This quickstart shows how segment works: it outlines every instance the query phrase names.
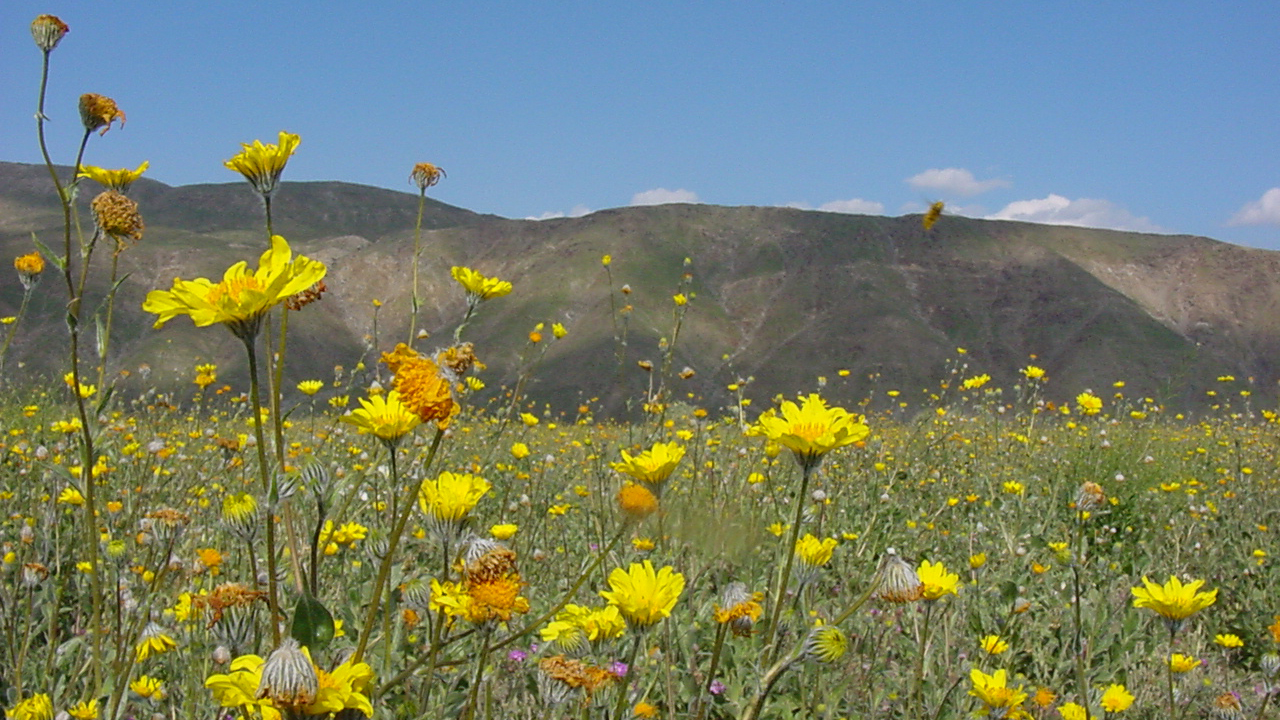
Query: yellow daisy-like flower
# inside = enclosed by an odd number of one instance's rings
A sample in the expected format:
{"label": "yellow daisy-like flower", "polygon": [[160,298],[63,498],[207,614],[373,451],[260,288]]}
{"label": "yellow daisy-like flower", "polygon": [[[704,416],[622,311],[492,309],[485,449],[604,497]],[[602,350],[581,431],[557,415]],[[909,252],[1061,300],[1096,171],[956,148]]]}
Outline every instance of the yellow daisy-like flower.
{"label": "yellow daisy-like flower", "polygon": [[508,524],[495,524],[490,529],[491,536],[498,540],[507,540],[514,536],[518,530],[518,525],[506,523]]}
{"label": "yellow daisy-like flower", "polygon": [[1169,666],[1172,672],[1181,674],[1188,672],[1200,666],[1200,661],[1192,656],[1179,653],[1173,653],[1169,659]]}
{"label": "yellow daisy-like flower", "polygon": [[173,638],[163,632],[163,630],[156,629],[149,632],[144,632],[142,638],[135,647],[136,661],[141,662],[153,655],[163,654],[176,649],[177,643]]}
{"label": "yellow daisy-like flower", "polygon": [[1199,592],[1205,580],[1196,580],[1185,585],[1175,576],[1171,576],[1169,582],[1162,586],[1151,581],[1144,576],[1142,580],[1145,587],[1136,587],[1131,590],[1134,597],[1133,606],[1139,608],[1148,608],[1170,621],[1178,622],[1211,605],[1216,601],[1218,589],[1207,592]]}
{"label": "yellow daisy-like flower", "polygon": [[660,443],[654,444],[651,448],[633,457],[625,450],[620,451],[623,461],[611,463],[612,469],[626,474],[639,481],[660,487],[670,476],[685,454],[685,448],[676,442]]}
{"label": "yellow daisy-like flower", "polygon": [[440,366],[432,359],[422,355],[402,343],[397,345],[393,352],[383,354],[381,360],[395,375],[394,384],[404,404],[423,422],[435,421],[440,429],[447,428],[459,408],[452,395],[451,384],[442,374]]}
{"label": "yellow daisy-like flower", "polygon": [[40,275],[45,270],[46,264],[41,254],[38,251],[16,257],[14,261],[14,266],[20,277],[28,277],[33,278]]}
{"label": "yellow daisy-like flower", "polygon": [[1128,692],[1124,685],[1120,684],[1111,684],[1103,693],[1100,702],[1101,707],[1108,713],[1119,713],[1124,711],[1130,707],[1134,701],[1134,696]]}
{"label": "yellow daisy-like flower", "polygon": [[644,485],[629,482],[619,491],[617,499],[620,509],[631,519],[640,520],[659,510],[659,502],[657,496]]}
{"label": "yellow daisy-like flower", "polygon": [[317,380],[308,380],[306,381],[302,381],[297,384],[297,389],[304,394],[308,396],[313,396],[320,391],[324,386],[324,382]]}
{"label": "yellow daisy-like flower", "polygon": [[144,699],[158,700],[164,697],[163,681],[146,675],[142,675],[128,685],[130,690]]}
{"label": "yellow daisy-like flower", "polygon": [[225,167],[238,172],[246,178],[256,191],[266,197],[271,196],[275,191],[288,160],[296,150],[300,142],[300,135],[280,131],[278,144],[264,144],[258,139],[251,144],[242,144],[242,151],[225,162]]}
{"label": "yellow daisy-like flower", "polygon": [[718,624],[726,624],[735,635],[745,637],[750,635],[753,627],[763,613],[761,602],[763,594],[759,592],[749,593],[744,583],[732,582],[726,588],[721,599],[721,604],[714,605],[713,617]]}
{"label": "yellow daisy-like flower", "polygon": [[462,286],[467,295],[469,303],[475,304],[487,300],[509,294],[513,288],[512,283],[495,278],[488,277],[470,268],[459,266],[452,266],[451,271],[452,277]]}
{"label": "yellow daisy-like flower", "polygon": [[114,169],[107,169],[90,165],[81,166],[81,171],[77,174],[77,178],[87,178],[96,181],[108,189],[123,193],[127,191],[130,185],[143,175],[149,167],[149,161],[144,161],[134,171],[126,168]]}
{"label": "yellow daisy-like flower", "polygon": [[228,673],[210,675],[205,682],[205,687],[210,690],[219,706],[257,712],[266,720],[284,717],[282,710],[305,717],[326,717],[348,709],[358,711],[366,717],[372,717],[373,712],[367,691],[374,677],[373,670],[365,663],[354,663],[349,659],[329,672],[315,665],[307,649],[302,647],[299,654],[314,674],[316,683],[314,695],[291,699],[309,701],[299,707],[286,701],[277,705],[270,695],[271,687],[262,688],[265,660],[256,654],[236,657],[230,664]]}
{"label": "yellow daisy-like flower", "polygon": [[956,595],[960,577],[955,573],[949,573],[942,563],[931,563],[927,560],[923,560],[917,571],[917,576],[923,585],[922,596],[925,600],[937,600],[946,595]]}
{"label": "yellow daisy-like flower", "polygon": [[1007,651],[1010,648],[1007,642],[997,635],[986,635],[979,640],[979,645],[983,651],[991,655],[998,655]]}
{"label": "yellow daisy-like flower", "polygon": [[1227,633],[1225,634],[1219,634],[1215,635],[1214,642],[1223,648],[1232,649],[1243,647],[1244,643],[1240,637],[1234,634]]}
{"label": "yellow daisy-like flower", "polygon": [[461,522],[491,487],[490,483],[481,477],[468,474],[457,474],[445,471],[435,479],[422,482],[419,493],[419,508],[425,513],[439,520]]}
{"label": "yellow daisy-like flower", "polygon": [[1044,378],[1046,374],[1044,369],[1034,365],[1030,365],[1020,371],[1027,379],[1036,380]]}
{"label": "yellow daisy-like flower", "polygon": [[801,406],[788,400],[782,404],[780,414],[772,409],[759,416],[757,425],[752,428],[751,434],[762,436],[792,451],[798,462],[805,468],[812,468],[831,450],[864,440],[869,435],[869,428],[857,417],[838,407],[828,408],[825,401],[817,394],[811,394],[801,399]]}
{"label": "yellow daisy-like flower", "polygon": [[69,486],[62,490],[57,499],[57,503],[67,504],[79,506],[84,504],[85,501],[83,496],[77,488]]}
{"label": "yellow daisy-like flower", "polygon": [[607,579],[611,590],[599,592],[611,605],[615,605],[630,623],[640,626],[649,626],[668,616],[685,588],[685,577],[668,565],[656,571],[651,561],[647,560],[642,564],[632,563],[627,571],[619,568],[613,570]]}
{"label": "yellow daisy-like flower", "polygon": [[1070,702],[1061,705],[1057,708],[1062,720],[1084,720],[1088,717],[1087,710],[1082,706],[1076,703]]}
{"label": "yellow daisy-like flower", "polygon": [[992,675],[987,675],[977,668],[973,668],[969,674],[973,687],[969,690],[969,694],[979,699],[985,706],[981,714],[989,715],[995,712],[998,718],[1030,717],[1020,708],[1029,695],[1023,690],[1021,685],[1014,689],[1008,686],[1007,673],[1006,669],[998,669]]}
{"label": "yellow daisy-like flower", "polygon": [[389,444],[394,444],[420,424],[420,419],[400,400],[399,393],[394,390],[384,396],[380,394],[368,399],[360,398],[361,408],[351,411],[339,419],[354,426],[363,434],[372,434]]}
{"label": "yellow daisy-like flower", "polygon": [[1098,414],[1101,410],[1103,404],[1101,398],[1087,392],[1078,395],[1076,399],[1077,406],[1084,415],[1091,415]]}
{"label": "yellow daisy-like flower", "polygon": [[142,308],[159,316],[155,324],[157,328],[179,315],[189,315],[197,328],[222,323],[243,340],[255,338],[267,312],[293,295],[310,287],[327,275],[325,264],[300,255],[295,258],[285,238],[273,235],[271,248],[262,254],[258,269],[251,273],[243,260],[227,269],[222,280],[216,283],[206,278],[191,280],[175,279],[172,289],[150,291]]}
{"label": "yellow daisy-like flower", "polygon": [[807,533],[802,537],[797,539],[794,550],[796,558],[806,565],[817,567],[825,566],[831,560],[834,550],[838,543],[834,538],[827,538],[820,540],[811,534]]}
{"label": "yellow daisy-like flower", "polygon": [[52,720],[54,713],[51,699],[48,694],[40,693],[23,700],[6,712],[6,716],[15,720]]}
{"label": "yellow daisy-like flower", "polygon": [[79,703],[68,709],[68,715],[77,720],[96,720],[100,717],[98,699],[94,698],[87,701]]}

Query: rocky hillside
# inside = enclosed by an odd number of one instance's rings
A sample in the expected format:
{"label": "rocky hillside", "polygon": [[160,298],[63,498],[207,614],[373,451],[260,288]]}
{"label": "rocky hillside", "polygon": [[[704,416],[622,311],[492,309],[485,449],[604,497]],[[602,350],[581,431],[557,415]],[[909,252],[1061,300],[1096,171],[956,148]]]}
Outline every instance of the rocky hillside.
{"label": "rocky hillside", "polygon": [[[513,281],[514,293],[485,305],[466,333],[490,368],[484,375],[492,398],[529,360],[527,335],[537,322],[563,322],[570,335],[547,346],[526,387],[531,396],[563,410],[595,397],[616,411],[650,382],[637,360],[660,361],[660,340],[672,337],[674,294],[684,272],[691,272],[693,297],[675,347],[674,371],[688,366],[697,374],[676,386],[708,406],[727,403],[726,383],[751,376],[748,395],[760,399],[814,389],[825,376],[824,394],[846,403],[895,388],[914,404],[939,387],[949,363],[968,362],[968,374],[990,373],[994,384],[1010,388],[1030,361],[1049,371],[1049,396],[1066,399],[1087,388],[1110,397],[1112,382],[1124,380],[1128,397],[1149,396],[1177,407],[1205,407],[1207,389],[1233,395],[1251,388],[1254,403],[1272,402],[1280,372],[1280,255],[1190,236],[1165,236],[946,217],[927,233],[916,216],[885,218],[776,208],[673,205],[606,210],[573,220],[519,221],[478,214],[429,200],[424,222],[422,266],[423,325],[434,334],[421,348],[446,341],[465,309],[462,295],[448,272],[457,263]],[[350,368],[407,337],[416,195],[336,182],[284,184],[275,199],[275,229],[301,251],[329,264],[328,295],[291,320],[288,372],[292,379],[332,378],[335,364]],[[243,183],[173,187],[143,179],[131,190],[147,222],[146,238],[120,255],[121,289],[109,366],[114,370],[151,365],[150,385],[188,383],[195,362],[216,361],[230,382],[243,378],[242,350],[227,332],[194,328],[182,318],[157,331],[139,306],[148,289],[168,288],[174,277],[215,276],[236,260],[255,261],[265,244],[260,204]],[[52,247],[61,247],[61,216],[44,167],[0,162],[0,250],[8,258],[31,250],[33,232]],[[37,291],[8,363],[14,377],[32,379],[62,372],[66,333],[60,316],[66,290],[51,272]],[[611,253],[615,303],[632,305],[621,367],[609,286],[599,259]],[[15,314],[22,290],[13,275],[0,281],[0,316]],[[108,287],[110,252],[105,247],[93,260],[93,303]],[[99,189],[86,181],[81,204]],[[1224,374],[1239,378],[1229,386],[1215,380]],[[124,387],[141,388],[135,373]]]}

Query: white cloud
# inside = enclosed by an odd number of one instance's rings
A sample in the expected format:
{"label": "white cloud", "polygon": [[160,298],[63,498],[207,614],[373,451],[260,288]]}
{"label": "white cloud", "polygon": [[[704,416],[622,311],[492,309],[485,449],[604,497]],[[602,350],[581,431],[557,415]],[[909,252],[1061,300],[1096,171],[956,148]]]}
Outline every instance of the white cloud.
{"label": "white cloud", "polygon": [[854,214],[877,215],[882,215],[884,211],[883,203],[857,198],[831,201],[818,206],[818,210],[829,212]]}
{"label": "white cloud", "polygon": [[633,206],[650,205],[657,205],[671,203],[699,203],[699,198],[695,192],[682,189],[670,190],[663,188],[657,188],[634,194],[629,204]]}
{"label": "white cloud", "polygon": [[569,217],[574,218],[581,217],[591,213],[591,209],[581,204],[579,204],[570,209],[568,213],[561,211],[547,211],[537,216],[528,216],[524,219],[537,221]]}
{"label": "white cloud", "polygon": [[942,169],[932,168],[907,179],[907,183],[917,189],[935,191],[950,195],[966,197],[981,194],[996,188],[1010,186],[1009,181],[998,178],[980,181],[968,170],[960,168],[946,168]]}
{"label": "white cloud", "polygon": [[786,203],[783,207],[805,210],[815,210],[838,213],[876,215],[882,215],[885,209],[883,203],[855,198],[845,200],[837,200],[824,203],[816,208],[806,202],[800,201]]}
{"label": "white cloud", "polygon": [[1249,225],[1280,225],[1280,188],[1271,188],[1265,192],[1259,200],[1247,203],[1228,220],[1228,225],[1234,226]]}
{"label": "white cloud", "polygon": [[1046,224],[1088,227],[1141,232],[1167,232],[1147,218],[1135,216],[1123,207],[1104,199],[1092,199],[1084,198],[1072,200],[1057,194],[1051,194],[1044,198],[1018,201],[1010,203],[994,214],[988,215],[986,219],[1011,220]]}

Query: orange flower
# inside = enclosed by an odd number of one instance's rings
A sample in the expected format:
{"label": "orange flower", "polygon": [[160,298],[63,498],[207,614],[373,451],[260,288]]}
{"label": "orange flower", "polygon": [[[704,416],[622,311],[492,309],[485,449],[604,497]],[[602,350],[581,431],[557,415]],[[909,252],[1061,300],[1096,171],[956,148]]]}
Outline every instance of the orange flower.
{"label": "orange flower", "polygon": [[118,118],[123,126],[126,120],[124,112],[119,109],[115,101],[108,97],[92,93],[86,93],[81,96],[79,102],[79,109],[83,125],[88,133],[101,128],[99,135],[105,134],[110,128],[113,122]]}
{"label": "orange flower", "polygon": [[401,342],[392,353],[383,353],[381,360],[395,375],[394,383],[402,403],[424,422],[434,420],[440,429],[447,428],[453,417],[460,410],[453,400],[449,381],[442,377],[439,366],[431,359],[416,352]]}

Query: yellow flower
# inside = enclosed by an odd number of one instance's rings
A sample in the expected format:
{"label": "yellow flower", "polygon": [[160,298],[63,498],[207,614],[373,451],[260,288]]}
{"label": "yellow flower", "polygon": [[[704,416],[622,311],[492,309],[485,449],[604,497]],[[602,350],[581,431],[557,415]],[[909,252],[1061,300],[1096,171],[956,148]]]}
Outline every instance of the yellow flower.
{"label": "yellow flower", "polygon": [[143,306],[143,310],[159,315],[154,327],[160,327],[178,315],[189,315],[196,326],[202,327],[221,322],[244,341],[256,337],[266,313],[292,295],[310,287],[326,275],[327,269],[323,263],[301,256],[294,257],[286,239],[273,235],[271,248],[262,254],[258,269],[250,274],[246,263],[242,261],[229,268],[220,282],[215,283],[205,278],[190,280],[175,279],[172,289],[167,291],[156,290],[149,292]]}
{"label": "yellow flower", "polygon": [[130,690],[143,698],[153,700],[158,700],[164,698],[164,693],[163,682],[159,679],[150,677],[146,675],[142,675],[128,685]]}
{"label": "yellow flower", "polygon": [[821,626],[812,631],[806,640],[804,651],[806,657],[825,663],[832,663],[844,656],[848,648],[848,638],[837,626]]}
{"label": "yellow flower", "polygon": [[607,578],[611,590],[599,592],[601,596],[617,607],[629,622],[641,626],[649,626],[668,616],[685,587],[685,577],[668,565],[656,572],[651,561],[646,560],[643,564],[632,563],[628,570],[614,569]]}
{"label": "yellow flower", "polygon": [[998,655],[1007,651],[1009,647],[1008,643],[997,635],[987,635],[979,640],[979,645],[983,651],[991,655]]}
{"label": "yellow flower", "polygon": [[1169,666],[1172,672],[1177,673],[1186,673],[1200,666],[1200,661],[1192,656],[1179,653],[1173,653],[1169,659]]}
{"label": "yellow flower", "polygon": [[714,605],[713,617],[718,624],[726,624],[735,635],[743,637],[750,635],[755,622],[759,619],[763,611],[760,601],[764,598],[761,592],[749,593],[744,583],[732,582],[726,588],[721,599],[723,607],[719,603]]}
{"label": "yellow flower", "polygon": [[817,567],[825,566],[831,560],[837,541],[833,538],[827,538],[819,540],[811,534],[807,533],[802,537],[797,539],[794,550],[796,558],[806,565]]}
{"label": "yellow flower", "polygon": [[634,549],[640,552],[648,552],[653,550],[656,546],[654,542],[651,538],[643,537],[635,537],[631,542]]}
{"label": "yellow flower", "polygon": [[298,390],[308,396],[313,396],[324,387],[324,382],[317,380],[308,380],[297,383],[297,388]]}
{"label": "yellow flower", "polygon": [[74,505],[78,506],[83,505],[85,501],[83,496],[77,488],[69,486],[61,491],[57,500],[58,503]]}
{"label": "yellow flower", "polygon": [[1072,702],[1062,704],[1058,707],[1058,711],[1061,716],[1062,720],[1085,720],[1088,716],[1087,710],[1082,706]]}
{"label": "yellow flower", "polygon": [[435,421],[439,429],[446,429],[460,409],[453,399],[450,382],[442,374],[440,366],[433,360],[416,352],[401,342],[392,353],[383,353],[381,359],[395,375],[394,384],[403,403],[423,422]]}
{"label": "yellow flower", "polygon": [[[263,684],[263,673],[266,663],[260,656],[252,655],[241,656],[231,661],[228,673],[211,675],[205,680],[205,687],[211,691],[219,705],[223,707],[259,711],[264,719],[277,720],[283,715],[282,710],[303,716],[329,716],[348,709],[358,711],[366,717],[372,717],[373,710],[366,692],[374,677],[372,670],[366,663],[354,663],[349,659],[330,671],[326,671],[314,664],[307,649],[303,648],[299,651],[317,682],[314,694],[299,698],[281,698],[285,701],[277,705],[270,695],[271,683],[263,689],[263,696],[259,699],[259,689]],[[288,701],[301,699],[309,701],[299,706]]]}
{"label": "yellow flower", "polygon": [[426,189],[437,184],[439,180],[447,176],[445,172],[440,168],[431,163],[416,163],[411,173],[410,180],[419,187],[421,191],[425,193]]}
{"label": "yellow flower", "polygon": [[470,268],[458,266],[452,266],[451,271],[452,276],[464,289],[468,298],[468,302],[472,304],[509,294],[514,288],[510,282],[488,277]]}
{"label": "yellow flower", "polygon": [[457,474],[445,471],[435,479],[422,482],[419,493],[419,508],[425,513],[437,519],[460,523],[492,486],[481,477],[468,474]]}
{"label": "yellow flower", "polygon": [[518,525],[514,524],[495,524],[490,529],[491,536],[498,540],[507,540],[514,536],[518,530]]}
{"label": "yellow flower", "polygon": [[969,690],[969,694],[979,699],[985,706],[985,714],[989,714],[993,711],[1000,711],[996,716],[1005,718],[1022,717],[1027,714],[1020,707],[1028,696],[1022,689],[1021,685],[1016,688],[1010,688],[1007,684],[1007,671],[999,668],[992,675],[987,675],[977,668],[973,668],[969,674],[973,687]]}
{"label": "yellow flower", "polygon": [[969,559],[969,565],[971,569],[978,569],[982,567],[986,564],[987,560],[985,553],[976,553],[978,554],[971,555]]}
{"label": "yellow flower", "polygon": [[644,485],[627,482],[619,492],[617,499],[620,509],[631,518],[640,520],[657,511],[659,507],[658,497]]}
{"label": "yellow flower", "polygon": [[1214,642],[1222,647],[1229,649],[1234,649],[1243,647],[1244,643],[1237,635],[1228,633],[1226,634],[1217,634],[1214,638]]}
{"label": "yellow flower", "polygon": [[642,482],[660,487],[670,476],[685,454],[685,448],[676,442],[663,443],[659,442],[654,444],[651,448],[634,457],[624,450],[620,451],[624,461],[611,463],[612,469],[626,474]]}
{"label": "yellow flower", "polygon": [[25,286],[28,282],[32,281],[44,272],[46,264],[41,254],[38,251],[16,257],[14,261],[14,266]]}
{"label": "yellow flower", "polygon": [[932,203],[929,209],[924,215],[922,219],[923,226],[926,231],[931,230],[941,216],[945,206],[942,200]]}
{"label": "yellow flower", "polygon": [[1215,602],[1218,589],[1207,592],[1198,592],[1205,580],[1196,580],[1184,586],[1177,577],[1171,576],[1169,582],[1162,587],[1143,576],[1144,588],[1131,588],[1134,597],[1133,606],[1139,608],[1148,608],[1170,621],[1181,621]]}
{"label": "yellow flower", "polygon": [[787,401],[781,405],[781,416],[773,410],[763,413],[751,432],[791,450],[802,467],[810,468],[816,465],[828,451],[866,439],[870,429],[857,417],[838,407],[828,408],[824,400],[817,394],[810,394],[802,399],[802,405],[798,406],[793,402]]}
{"label": "yellow flower", "polygon": [[177,645],[176,641],[157,626],[152,625],[145,631],[135,648],[137,662],[142,662],[152,655],[163,654],[175,649]]}
{"label": "yellow flower", "polygon": [[1101,697],[1100,703],[1101,707],[1108,713],[1119,713],[1124,711],[1130,707],[1135,699],[1133,695],[1129,693],[1122,684],[1110,684]]}
{"label": "yellow flower", "polygon": [[651,719],[660,717],[660,710],[656,705],[643,701],[639,701],[632,709],[633,715],[638,718]]}
{"label": "yellow flower", "polygon": [[962,382],[962,388],[968,390],[979,389],[988,383],[991,379],[989,374],[982,374],[967,379]]}
{"label": "yellow flower", "polygon": [[264,144],[258,139],[251,144],[242,144],[242,151],[223,163],[225,167],[241,173],[257,191],[265,197],[271,196],[277,188],[281,176],[289,159],[296,150],[300,142],[300,135],[280,131],[278,144]]}
{"label": "yellow flower", "polygon": [[77,178],[89,178],[112,190],[123,193],[149,168],[149,161],[145,161],[134,170],[130,170],[126,168],[114,169],[105,169],[100,167],[89,165],[82,166]]}
{"label": "yellow flower", "polygon": [[17,720],[52,720],[54,714],[51,700],[49,694],[41,693],[32,696],[20,702],[15,706],[7,711],[7,717]]}
{"label": "yellow flower", "polygon": [[942,563],[931,563],[927,560],[923,560],[917,570],[917,576],[923,585],[922,596],[924,600],[937,600],[948,594],[956,595],[960,577],[955,573],[949,573]]}
{"label": "yellow flower", "polygon": [[517,460],[521,460],[529,456],[530,451],[526,443],[516,442],[511,447],[510,451],[513,457]]}
{"label": "yellow flower", "polygon": [[539,418],[527,412],[525,413],[521,413],[520,417],[522,422],[528,427],[533,427],[539,425]]}
{"label": "yellow flower", "polygon": [[95,697],[91,699],[77,704],[68,709],[68,714],[77,720],[97,720],[99,713],[98,701]]}
{"label": "yellow flower", "polygon": [[683,306],[687,304],[688,300],[687,296],[681,293],[673,296],[674,303],[678,306]]}
{"label": "yellow flower", "polygon": [[1076,402],[1083,415],[1091,415],[1098,414],[1102,408],[1102,399],[1087,392],[1077,395]]}
{"label": "yellow flower", "polygon": [[1029,365],[1020,372],[1028,379],[1035,380],[1045,378],[1045,370],[1037,366]]}
{"label": "yellow flower", "polygon": [[568,332],[564,325],[560,323],[554,323],[552,327],[553,334],[556,339],[561,339],[567,336]]}
{"label": "yellow flower", "polygon": [[412,412],[401,402],[398,391],[393,391],[384,396],[378,395],[368,399],[359,398],[362,407],[340,417],[341,421],[354,425],[362,433],[372,434],[387,443],[394,444],[411,431],[421,422],[418,416]]}

